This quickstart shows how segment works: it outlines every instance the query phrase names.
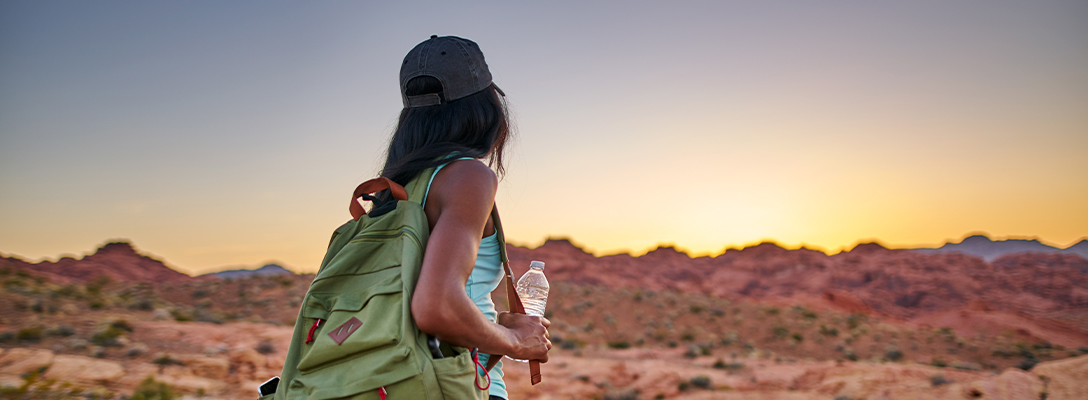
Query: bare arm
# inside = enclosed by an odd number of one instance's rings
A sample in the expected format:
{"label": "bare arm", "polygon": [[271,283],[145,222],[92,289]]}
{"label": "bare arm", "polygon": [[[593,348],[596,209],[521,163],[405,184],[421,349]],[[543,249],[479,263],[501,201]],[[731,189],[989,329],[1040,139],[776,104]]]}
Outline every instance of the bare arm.
{"label": "bare arm", "polygon": [[546,319],[516,315],[503,315],[500,319],[501,325],[489,321],[466,294],[465,285],[474,265],[481,238],[487,226],[497,187],[497,180],[490,168],[478,161],[454,162],[442,169],[432,184],[425,210],[431,225],[431,233],[424,256],[421,274],[412,299],[412,313],[420,329],[450,343],[464,347],[475,347],[488,354],[504,354],[523,359],[537,359],[547,362],[547,351],[551,347],[546,328],[550,323]]}

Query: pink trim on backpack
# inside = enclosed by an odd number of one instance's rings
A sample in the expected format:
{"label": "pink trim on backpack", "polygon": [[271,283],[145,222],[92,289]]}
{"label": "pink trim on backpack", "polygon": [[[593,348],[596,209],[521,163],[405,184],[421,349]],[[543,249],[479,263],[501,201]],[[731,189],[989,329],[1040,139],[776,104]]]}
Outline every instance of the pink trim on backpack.
{"label": "pink trim on backpack", "polygon": [[309,331],[306,339],[304,343],[305,344],[309,344],[313,342],[314,340],[313,336],[316,330],[319,327],[320,323],[324,320],[320,319],[316,319],[314,323],[311,327]]}

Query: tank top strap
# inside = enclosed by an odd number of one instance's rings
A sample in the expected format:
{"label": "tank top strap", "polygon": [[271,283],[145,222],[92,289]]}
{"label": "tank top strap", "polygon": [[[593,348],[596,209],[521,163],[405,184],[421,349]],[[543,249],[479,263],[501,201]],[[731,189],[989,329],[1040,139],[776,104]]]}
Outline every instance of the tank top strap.
{"label": "tank top strap", "polygon": [[425,207],[426,201],[428,197],[430,188],[434,178],[440,170],[446,166],[454,161],[465,160],[471,160],[475,158],[469,157],[460,157],[449,161],[436,167],[432,173],[427,183],[426,189],[421,203],[421,207]]}

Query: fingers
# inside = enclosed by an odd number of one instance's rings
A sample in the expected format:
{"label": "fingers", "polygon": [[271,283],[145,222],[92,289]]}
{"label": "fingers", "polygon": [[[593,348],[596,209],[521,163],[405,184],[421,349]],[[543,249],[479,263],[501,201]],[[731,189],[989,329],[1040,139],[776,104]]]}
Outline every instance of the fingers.
{"label": "fingers", "polygon": [[541,324],[546,328],[550,327],[551,323],[547,318],[542,317],[538,317]]}
{"label": "fingers", "polygon": [[508,326],[507,321],[508,323],[509,318],[512,314],[506,311],[502,311],[497,314],[495,322],[501,325],[506,326]]}

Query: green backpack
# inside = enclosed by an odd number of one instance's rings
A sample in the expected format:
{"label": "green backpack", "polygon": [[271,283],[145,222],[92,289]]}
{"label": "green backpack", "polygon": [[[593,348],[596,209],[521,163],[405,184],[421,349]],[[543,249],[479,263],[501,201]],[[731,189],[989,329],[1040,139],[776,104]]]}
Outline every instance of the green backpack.
{"label": "green backpack", "polygon": [[[320,268],[302,303],[278,386],[274,394],[262,396],[260,400],[313,399],[391,400],[406,399],[487,399],[487,374],[478,374],[475,352],[442,344],[443,358],[434,358],[427,342],[428,338],[415,324],[410,311],[411,297],[418,279],[429,234],[428,220],[420,204],[431,172],[425,171],[404,188],[384,177],[364,182],[354,192],[350,208],[353,219],[335,230]],[[378,205],[367,214],[356,199],[374,200],[369,194],[389,188],[395,199]]]}

